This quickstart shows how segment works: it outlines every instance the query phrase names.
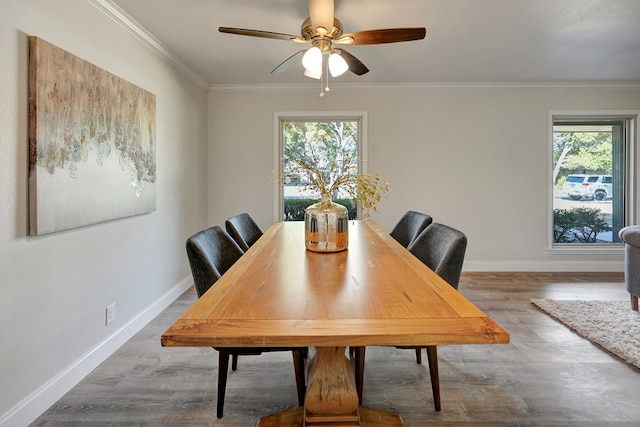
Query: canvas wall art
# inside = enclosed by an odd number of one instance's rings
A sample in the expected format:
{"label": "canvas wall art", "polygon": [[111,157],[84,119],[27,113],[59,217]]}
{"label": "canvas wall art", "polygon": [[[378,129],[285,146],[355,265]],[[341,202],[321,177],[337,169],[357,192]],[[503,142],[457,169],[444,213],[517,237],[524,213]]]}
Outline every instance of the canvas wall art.
{"label": "canvas wall art", "polygon": [[156,204],[156,161],[156,110],[155,95],[37,37],[29,37],[29,234],[39,235],[154,211]]}

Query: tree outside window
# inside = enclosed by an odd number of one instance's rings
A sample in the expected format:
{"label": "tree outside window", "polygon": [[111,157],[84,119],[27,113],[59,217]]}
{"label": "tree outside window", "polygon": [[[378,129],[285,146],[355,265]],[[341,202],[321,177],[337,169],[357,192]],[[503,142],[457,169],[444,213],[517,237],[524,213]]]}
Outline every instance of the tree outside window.
{"label": "tree outside window", "polygon": [[[283,183],[283,207],[284,221],[299,221],[304,219],[304,209],[318,201],[320,196],[308,180],[304,174],[296,174],[293,164],[289,161],[290,157],[308,159],[309,163],[317,165],[318,169],[323,175],[322,179],[327,182],[331,181],[337,176],[341,176],[346,173],[356,175],[360,172],[359,150],[360,142],[359,130],[361,121],[355,120],[306,120],[301,119],[281,121],[282,165],[283,171],[286,177]],[[357,205],[347,192],[337,191],[332,194],[333,201],[344,205],[349,211],[349,219],[356,219],[358,215]]]}

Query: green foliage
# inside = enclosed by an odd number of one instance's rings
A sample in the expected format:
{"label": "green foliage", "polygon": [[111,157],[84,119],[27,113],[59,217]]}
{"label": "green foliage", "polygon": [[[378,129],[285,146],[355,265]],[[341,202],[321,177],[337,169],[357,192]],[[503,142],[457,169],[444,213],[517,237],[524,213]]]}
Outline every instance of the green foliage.
{"label": "green foliage", "polygon": [[607,231],[611,231],[612,228],[603,217],[601,210],[596,208],[579,207],[570,209],[554,209],[554,243],[596,243],[597,234]]}
{"label": "green foliage", "polygon": [[553,137],[554,161],[558,161],[563,149],[569,148],[567,155],[568,159],[573,156],[577,156],[581,152],[600,153],[603,147],[607,146],[611,147],[611,132],[601,132],[578,131],[574,132],[554,132]]}
{"label": "green foliage", "polygon": [[357,172],[358,122],[352,121],[330,121],[326,122],[312,121],[305,121],[295,122],[283,122],[283,134],[284,174],[289,174],[295,176],[306,175],[311,183],[317,188],[324,188],[338,177],[350,172]]}
{"label": "green foliage", "polygon": [[553,230],[555,243],[570,243],[573,241],[571,232],[575,222],[575,216],[572,210],[566,209],[554,209],[554,225]]}
{"label": "green foliage", "polygon": [[611,170],[612,164],[612,137],[611,132],[593,132],[584,131],[580,132],[554,132],[553,137],[553,147],[554,163],[561,162],[563,169],[580,170],[591,170],[595,171],[602,170]]}
{"label": "green foliage", "polygon": [[613,153],[612,132],[608,131],[595,130],[591,131],[587,130],[568,130],[566,131],[557,131],[553,133],[553,152],[554,168],[552,177],[554,183],[558,184],[557,181],[561,170],[578,171],[586,172],[591,171],[599,173],[610,173],[612,169],[613,159]]}
{"label": "green foliage", "polygon": [[613,157],[612,148],[612,143],[607,143],[592,148],[580,147],[579,149],[575,154],[567,156],[563,168],[570,170],[578,170],[597,171],[601,170],[608,171],[612,170],[612,161]]}
{"label": "green foliage", "polygon": [[[304,217],[305,209],[309,206],[319,201],[318,199],[308,198],[288,198],[284,200],[284,221],[303,221]],[[348,210],[348,217],[351,221],[357,218],[357,204],[351,199],[335,199],[334,202],[345,206]]]}

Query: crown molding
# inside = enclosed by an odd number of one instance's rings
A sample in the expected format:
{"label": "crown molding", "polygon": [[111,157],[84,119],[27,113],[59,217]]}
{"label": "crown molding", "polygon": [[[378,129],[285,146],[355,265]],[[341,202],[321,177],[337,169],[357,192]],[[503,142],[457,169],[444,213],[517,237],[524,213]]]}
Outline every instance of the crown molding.
{"label": "crown molding", "polygon": [[[361,91],[365,90],[372,91],[436,89],[441,88],[445,89],[458,88],[539,88],[580,88],[603,89],[630,89],[635,90],[640,89],[640,82],[630,81],[632,82],[435,82],[376,84],[372,83],[360,84],[331,83],[331,89]],[[216,92],[257,92],[280,91],[318,91],[317,84],[210,84],[208,90]]]}
{"label": "crown molding", "polygon": [[204,88],[209,87],[209,82],[193,69],[185,62],[174,54],[169,48],[158,40],[141,25],[118,6],[110,0],[88,0],[88,2],[106,15],[112,20],[126,30],[136,38],[166,61],[174,66],[182,72],[195,83]]}

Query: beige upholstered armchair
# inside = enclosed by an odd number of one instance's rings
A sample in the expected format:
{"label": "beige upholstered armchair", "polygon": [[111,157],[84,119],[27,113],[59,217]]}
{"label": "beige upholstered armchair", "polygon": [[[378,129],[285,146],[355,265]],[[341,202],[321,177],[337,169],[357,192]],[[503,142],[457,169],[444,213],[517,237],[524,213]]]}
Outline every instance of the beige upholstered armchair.
{"label": "beige upholstered armchair", "polygon": [[622,228],[619,233],[619,237],[625,244],[625,276],[626,290],[630,293],[631,301],[631,308],[638,312],[638,298],[640,295],[640,225],[635,225]]}

